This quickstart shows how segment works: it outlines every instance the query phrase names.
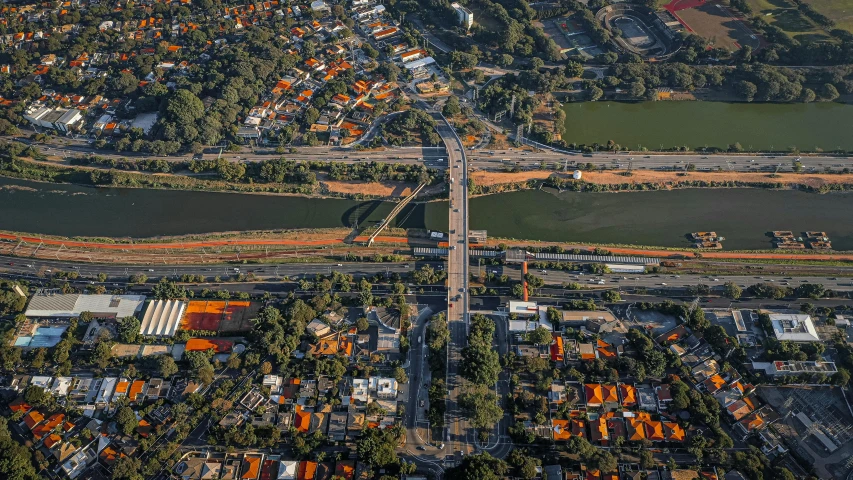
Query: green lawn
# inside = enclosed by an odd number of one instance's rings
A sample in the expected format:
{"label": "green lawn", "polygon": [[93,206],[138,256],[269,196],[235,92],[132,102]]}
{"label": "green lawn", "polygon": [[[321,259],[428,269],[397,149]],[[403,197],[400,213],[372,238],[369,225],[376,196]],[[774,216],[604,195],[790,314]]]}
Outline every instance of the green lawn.
{"label": "green lawn", "polygon": [[837,27],[848,31],[853,32],[853,1],[849,0],[809,0],[809,4],[820,13],[834,21]]}
{"label": "green lawn", "polygon": [[[802,42],[825,40],[829,37],[825,31],[799,12],[793,4],[785,0],[746,0],[753,10],[753,15],[761,16],[771,24],[780,28],[792,37]],[[814,0],[818,2],[848,2],[851,0]]]}

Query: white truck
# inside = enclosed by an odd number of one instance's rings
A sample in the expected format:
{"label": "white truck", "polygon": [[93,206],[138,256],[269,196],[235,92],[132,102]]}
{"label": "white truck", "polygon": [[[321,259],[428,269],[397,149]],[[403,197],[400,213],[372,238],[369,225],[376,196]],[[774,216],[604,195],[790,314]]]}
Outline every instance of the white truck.
{"label": "white truck", "polygon": [[443,239],[444,237],[445,236],[443,232],[435,231],[431,231],[430,234],[430,238],[435,239]]}

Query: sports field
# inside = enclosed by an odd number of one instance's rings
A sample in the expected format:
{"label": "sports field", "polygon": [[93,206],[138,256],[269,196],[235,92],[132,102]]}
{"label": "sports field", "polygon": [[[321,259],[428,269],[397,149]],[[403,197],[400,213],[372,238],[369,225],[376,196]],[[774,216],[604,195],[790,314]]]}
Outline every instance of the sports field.
{"label": "sports field", "polygon": [[732,51],[738,50],[744,46],[749,45],[755,50],[761,45],[759,39],[746,24],[738,18],[727,8],[717,3],[707,2],[692,8],[678,10],[676,13],[689,29],[701,36],[711,40],[714,45]]}
{"label": "sports field", "polygon": [[251,320],[257,313],[259,307],[247,301],[190,301],[180,325],[181,330],[196,330],[221,332],[234,332],[247,331],[251,329]]}
{"label": "sports field", "polygon": [[[794,4],[785,0],[746,0],[753,10],[753,15],[761,16],[769,23],[781,29],[793,38],[801,42],[820,41],[825,40],[829,37],[824,30],[799,12]],[[849,0],[814,0],[810,2],[815,9],[823,13],[817,4],[831,4],[849,2]]]}
{"label": "sports field", "polygon": [[836,28],[840,28],[853,33],[853,1],[849,0],[809,0],[808,3],[818,12],[834,21]]}

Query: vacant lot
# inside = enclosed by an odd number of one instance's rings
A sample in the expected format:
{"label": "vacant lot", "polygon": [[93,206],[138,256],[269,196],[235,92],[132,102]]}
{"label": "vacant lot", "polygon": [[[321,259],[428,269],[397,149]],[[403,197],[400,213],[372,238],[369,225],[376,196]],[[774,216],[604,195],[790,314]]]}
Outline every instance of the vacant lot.
{"label": "vacant lot", "polygon": [[[794,4],[784,0],[747,0],[748,4],[752,7],[754,15],[760,16],[772,24],[780,28],[792,37],[802,42],[825,40],[829,38],[825,31],[799,12]],[[814,8],[826,14],[819,9],[817,4],[827,4],[844,3],[848,0],[814,0],[813,4]]]}
{"label": "vacant lot", "polygon": [[745,23],[736,17],[728,8],[716,3],[706,3],[696,7],[677,11],[677,15],[697,34],[710,40],[715,46],[727,49],[731,51],[737,50],[744,46],[748,45],[755,49],[759,47],[760,43],[758,39]]}
{"label": "vacant lot", "polygon": [[840,28],[848,31],[853,32],[853,3],[848,0],[810,0],[808,2],[815,10],[834,21],[837,28]]}
{"label": "vacant lot", "polygon": [[[789,185],[805,185],[816,188],[826,184],[841,183],[845,184],[853,183],[853,174],[807,174],[781,173],[772,178],[769,173],[731,172],[727,171],[715,172],[690,172],[683,176],[676,172],[669,172],[634,169],[631,176],[624,176],[615,171],[595,172],[583,172],[583,180],[590,183],[605,184],[642,183],[656,183],[663,184],[673,182],[700,181],[711,181],[724,182],[735,181],[756,183],[765,182],[771,182]],[[507,172],[496,172],[476,171],[472,173],[471,177],[477,185],[485,186],[527,181],[533,179],[545,179],[554,174],[566,178],[566,174],[545,170],[534,170],[511,173]]]}

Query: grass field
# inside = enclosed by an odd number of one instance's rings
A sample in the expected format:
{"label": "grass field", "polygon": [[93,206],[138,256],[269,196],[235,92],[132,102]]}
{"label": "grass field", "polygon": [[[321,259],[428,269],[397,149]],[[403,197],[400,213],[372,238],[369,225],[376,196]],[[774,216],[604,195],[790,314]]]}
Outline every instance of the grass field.
{"label": "grass field", "polygon": [[[825,31],[799,12],[793,3],[783,0],[746,0],[753,10],[753,14],[761,16],[771,24],[780,28],[793,38],[801,42],[820,41],[830,38]],[[815,0],[812,4],[814,8],[819,10],[817,3],[842,3],[847,2],[851,0]]]}
{"label": "grass field", "polygon": [[719,7],[716,3],[708,3],[696,7],[677,11],[683,21],[697,34],[712,41],[715,46],[733,51],[747,45],[757,50],[760,43],[746,24],[734,17],[728,9]]}
{"label": "grass field", "polygon": [[834,21],[837,27],[853,33],[853,1],[849,0],[809,0],[808,2],[815,10]]}

